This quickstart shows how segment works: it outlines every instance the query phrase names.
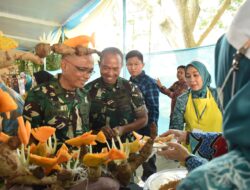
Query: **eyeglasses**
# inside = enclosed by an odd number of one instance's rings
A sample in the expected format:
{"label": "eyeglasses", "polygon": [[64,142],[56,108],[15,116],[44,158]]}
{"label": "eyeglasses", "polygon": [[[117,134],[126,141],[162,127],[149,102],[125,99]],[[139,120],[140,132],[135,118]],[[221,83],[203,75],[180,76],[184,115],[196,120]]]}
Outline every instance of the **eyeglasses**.
{"label": "eyeglasses", "polygon": [[81,67],[71,64],[78,72],[85,73],[90,74],[88,75],[92,75],[96,72],[92,69],[90,69],[83,67]]}
{"label": "eyeglasses", "polygon": [[76,70],[81,73],[84,73],[90,75],[92,75],[96,72],[92,69],[90,69],[85,67],[81,67],[77,66],[65,59],[67,63],[68,63],[74,67],[75,69]]}

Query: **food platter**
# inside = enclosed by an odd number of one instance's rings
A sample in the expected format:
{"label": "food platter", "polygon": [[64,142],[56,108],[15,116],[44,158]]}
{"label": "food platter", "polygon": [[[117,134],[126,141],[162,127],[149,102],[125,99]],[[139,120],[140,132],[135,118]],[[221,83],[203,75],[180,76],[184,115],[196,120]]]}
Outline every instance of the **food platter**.
{"label": "food platter", "polygon": [[143,190],[159,190],[160,187],[165,184],[171,181],[180,179],[185,178],[187,174],[187,170],[183,168],[178,168],[174,169],[171,169],[163,170],[154,174],[149,177],[145,183]]}
{"label": "food platter", "polygon": [[169,182],[170,181],[185,178],[187,174],[187,170],[183,168],[177,168],[175,169],[171,169],[163,170],[154,174],[149,177],[145,183],[144,188],[143,190],[159,190],[160,186],[165,184]]}

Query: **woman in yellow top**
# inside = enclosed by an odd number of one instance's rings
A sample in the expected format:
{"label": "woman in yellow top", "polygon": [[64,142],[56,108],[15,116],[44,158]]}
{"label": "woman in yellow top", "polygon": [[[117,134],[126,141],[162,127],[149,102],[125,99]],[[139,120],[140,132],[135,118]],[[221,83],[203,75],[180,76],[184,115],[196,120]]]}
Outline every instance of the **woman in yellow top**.
{"label": "woman in yellow top", "polygon": [[187,83],[190,88],[189,90],[178,97],[175,107],[173,115],[173,120],[172,124],[169,128],[183,130],[194,132],[222,132],[222,115],[220,107],[218,102],[217,93],[216,89],[210,87],[211,77],[204,64],[198,61],[193,61],[186,66],[186,75],[185,73]]}

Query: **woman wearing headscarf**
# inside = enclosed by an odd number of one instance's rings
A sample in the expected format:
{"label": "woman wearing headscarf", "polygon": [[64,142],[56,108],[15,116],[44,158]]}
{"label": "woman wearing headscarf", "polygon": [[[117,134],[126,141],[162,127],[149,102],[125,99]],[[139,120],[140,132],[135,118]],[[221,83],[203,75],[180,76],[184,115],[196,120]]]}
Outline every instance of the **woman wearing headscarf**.
{"label": "woman wearing headscarf", "polygon": [[210,87],[211,81],[211,77],[205,65],[198,61],[193,61],[186,66],[186,75],[185,73],[187,83],[190,88],[187,92],[178,97],[175,107],[173,115],[173,120],[172,124],[169,128],[183,130],[185,125],[185,130],[192,132],[222,132],[222,115],[218,101],[217,95],[217,91],[213,88]]}
{"label": "woman wearing headscarf", "polygon": [[[229,32],[218,41],[216,45],[215,58],[215,65],[216,85],[220,88],[224,86],[223,91],[223,95],[222,98],[225,109],[224,113],[223,134],[228,143],[229,149],[228,153],[218,158],[214,159],[210,162],[193,170],[182,182],[178,188],[178,190],[195,189],[200,190],[213,189],[228,190],[233,189],[248,190],[250,187],[250,140],[249,136],[250,132],[250,103],[249,99],[250,95],[250,43],[250,24],[249,20],[250,16],[250,1],[246,1],[237,14],[230,27]],[[244,46],[240,59],[236,60],[239,64],[235,79],[231,74],[226,83],[224,84],[227,75],[232,67],[232,61],[237,50],[242,50],[243,44]]]}

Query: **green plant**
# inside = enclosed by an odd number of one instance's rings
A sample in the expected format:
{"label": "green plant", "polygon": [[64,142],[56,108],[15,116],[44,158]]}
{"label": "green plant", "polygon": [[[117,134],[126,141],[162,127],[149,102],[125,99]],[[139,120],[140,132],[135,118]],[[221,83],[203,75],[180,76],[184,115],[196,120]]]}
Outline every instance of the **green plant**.
{"label": "green plant", "polygon": [[51,71],[57,70],[61,68],[60,67],[61,55],[59,54],[53,53],[49,55],[46,57],[46,70]]}
{"label": "green plant", "polygon": [[18,64],[18,69],[19,73],[21,72],[25,72],[27,74],[33,75],[33,73],[38,71],[43,70],[43,65],[38,65],[33,63],[29,61],[20,60],[16,60],[15,63],[17,66]]}

